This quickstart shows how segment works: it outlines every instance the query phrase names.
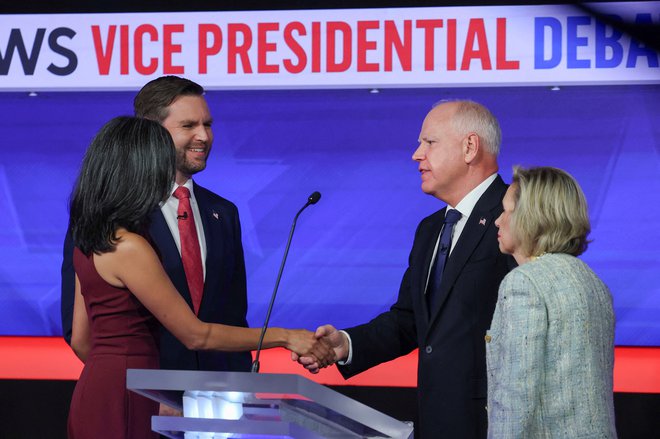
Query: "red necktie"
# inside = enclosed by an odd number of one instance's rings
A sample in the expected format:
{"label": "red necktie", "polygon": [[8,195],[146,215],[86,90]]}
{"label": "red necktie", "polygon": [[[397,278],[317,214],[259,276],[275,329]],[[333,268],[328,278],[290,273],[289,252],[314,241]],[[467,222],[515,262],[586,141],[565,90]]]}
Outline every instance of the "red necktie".
{"label": "red necktie", "polygon": [[200,247],[194,219],[190,203],[190,192],[185,186],[179,186],[172,195],[179,200],[177,212],[177,217],[180,236],[181,248],[181,255],[195,314],[198,314],[200,304],[202,299],[204,282]]}

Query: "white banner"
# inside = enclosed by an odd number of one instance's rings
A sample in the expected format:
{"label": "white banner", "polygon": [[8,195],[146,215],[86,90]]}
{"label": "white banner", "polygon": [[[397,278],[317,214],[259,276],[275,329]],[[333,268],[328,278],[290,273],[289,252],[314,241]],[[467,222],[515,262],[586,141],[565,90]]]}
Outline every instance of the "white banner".
{"label": "white banner", "polygon": [[[170,74],[188,77],[210,89],[231,88],[430,87],[644,83],[660,83],[659,53],[570,5],[555,6],[516,6],[226,12],[11,15],[0,15],[0,91],[136,89],[152,78]],[[658,25],[660,21],[660,2],[602,3],[615,21]]]}

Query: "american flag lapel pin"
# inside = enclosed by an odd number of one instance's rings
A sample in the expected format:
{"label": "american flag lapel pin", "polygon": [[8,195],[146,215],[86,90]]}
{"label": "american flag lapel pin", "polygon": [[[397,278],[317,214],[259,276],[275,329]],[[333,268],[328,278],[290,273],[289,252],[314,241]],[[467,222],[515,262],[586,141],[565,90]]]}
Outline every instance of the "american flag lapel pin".
{"label": "american flag lapel pin", "polygon": [[485,217],[481,217],[479,221],[479,225],[484,226],[486,226],[486,219]]}

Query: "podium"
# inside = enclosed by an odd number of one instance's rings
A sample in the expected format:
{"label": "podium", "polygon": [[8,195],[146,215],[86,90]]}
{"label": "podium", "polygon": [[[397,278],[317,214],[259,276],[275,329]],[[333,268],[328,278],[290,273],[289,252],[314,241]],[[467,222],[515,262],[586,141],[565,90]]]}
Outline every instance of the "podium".
{"label": "podium", "polygon": [[413,439],[413,427],[408,423],[401,422],[352,399],[299,375],[291,374],[259,374],[255,373],[127,369],[127,388],[158,402],[166,404],[183,411],[184,417],[156,416],[152,417],[152,430],[170,438],[201,439],[240,438],[274,438],[311,439],[334,438],[384,438]]}

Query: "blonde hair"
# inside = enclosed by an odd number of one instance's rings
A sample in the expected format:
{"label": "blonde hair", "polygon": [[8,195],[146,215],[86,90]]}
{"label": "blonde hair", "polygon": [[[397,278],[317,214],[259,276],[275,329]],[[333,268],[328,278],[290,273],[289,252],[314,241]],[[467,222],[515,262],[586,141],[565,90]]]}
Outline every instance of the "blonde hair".
{"label": "blonde hair", "polygon": [[519,239],[523,252],[530,256],[538,256],[544,253],[565,253],[577,256],[586,251],[588,244],[587,235],[591,232],[586,199],[579,185],[572,176],[562,170],[551,167],[538,167],[526,169],[515,166],[512,182],[515,206],[511,218],[511,227]]}

